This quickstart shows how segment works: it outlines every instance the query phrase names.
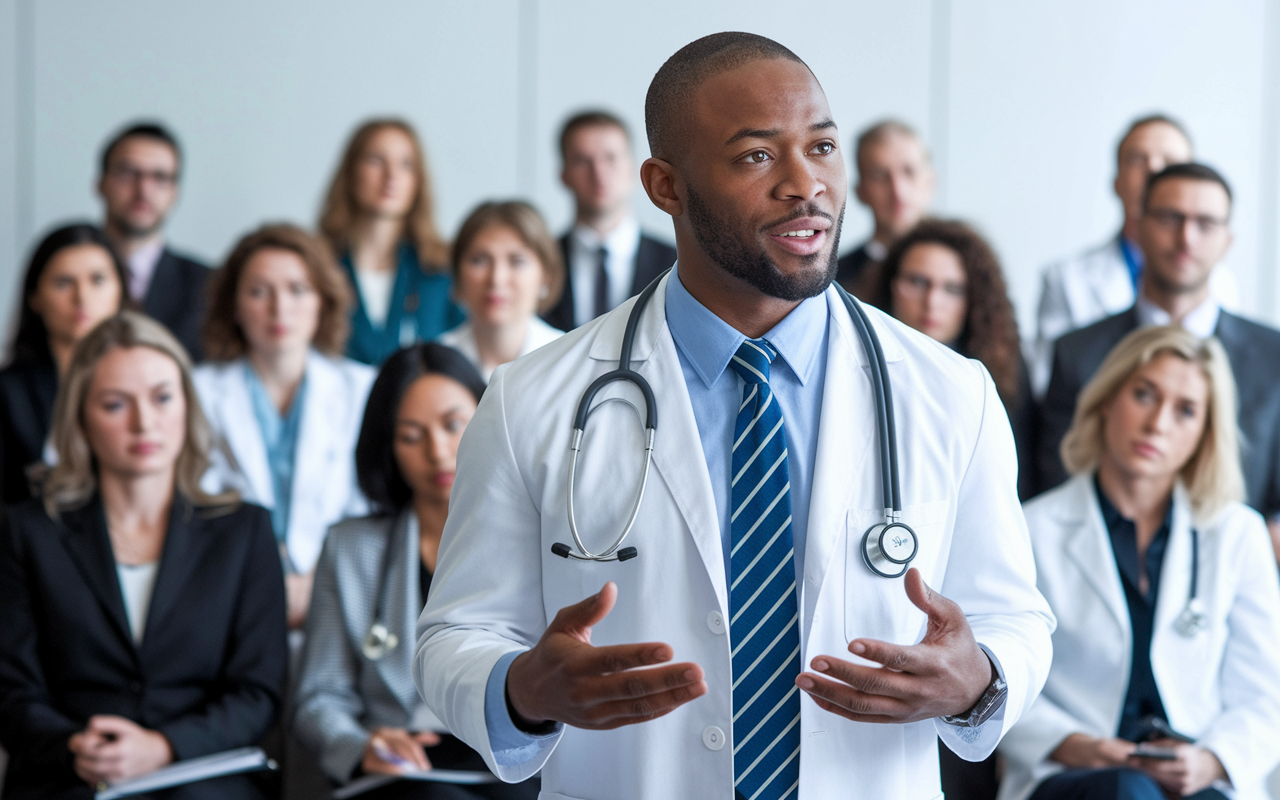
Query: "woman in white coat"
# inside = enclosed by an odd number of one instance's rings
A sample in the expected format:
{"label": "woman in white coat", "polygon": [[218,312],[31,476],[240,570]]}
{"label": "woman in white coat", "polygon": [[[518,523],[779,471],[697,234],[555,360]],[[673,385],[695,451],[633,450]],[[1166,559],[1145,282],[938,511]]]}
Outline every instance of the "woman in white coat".
{"label": "woman in white coat", "polygon": [[209,362],[195,370],[194,382],[216,437],[211,468],[204,481],[207,490],[236,489],[249,501],[269,508],[285,571],[290,628],[300,628],[305,620],[311,589],[311,576],[328,527],[345,517],[363,514],[367,508],[355,479],[354,450],[366,399],[374,377],[374,369],[340,356],[347,337],[350,287],[326,247],[313,236],[292,225],[268,225],[244,237],[212,280],[204,343]]}
{"label": "woman in white coat", "polygon": [[565,269],[559,248],[536,209],[521,201],[484,202],[465,219],[453,246],[451,258],[455,296],[468,313],[468,321],[438,337],[439,342],[462,352],[488,381],[496,367],[527,354],[564,334],[537,317],[555,305],[565,284]]}
{"label": "woman in white coat", "polygon": [[1001,800],[1183,797],[1264,800],[1266,775],[1280,762],[1280,744],[1272,732],[1280,711],[1280,591],[1263,519],[1241,503],[1244,482],[1239,468],[1233,375],[1222,346],[1173,326],[1139,330],[1121,341],[1083,391],[1072,427],[1062,444],[1064,462],[1076,477],[1025,506],[1038,568],[1038,584],[1057,617],[1053,664],[1042,694],[1000,745],[1009,762]]}

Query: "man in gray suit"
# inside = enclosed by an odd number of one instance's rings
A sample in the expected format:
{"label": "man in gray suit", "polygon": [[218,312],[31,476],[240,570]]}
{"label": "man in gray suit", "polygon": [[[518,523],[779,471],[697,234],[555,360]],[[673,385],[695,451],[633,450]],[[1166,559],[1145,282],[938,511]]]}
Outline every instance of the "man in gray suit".
{"label": "man in gray suit", "polygon": [[1054,347],[1052,375],[1041,411],[1040,442],[1037,462],[1041,491],[1060,484],[1066,477],[1059,453],[1060,442],[1071,422],[1078,395],[1114,345],[1128,333],[1142,326],[1177,324],[1203,337],[1217,336],[1229,356],[1237,385],[1246,502],[1267,517],[1274,544],[1280,549],[1280,390],[1280,331],[1247,320],[1223,310],[1210,291],[1210,277],[1233,241],[1230,229],[1231,191],[1225,179],[1212,168],[1196,163],[1173,164],[1152,176],[1147,185],[1138,237],[1146,259],[1136,304],[1127,310],[1059,338]]}

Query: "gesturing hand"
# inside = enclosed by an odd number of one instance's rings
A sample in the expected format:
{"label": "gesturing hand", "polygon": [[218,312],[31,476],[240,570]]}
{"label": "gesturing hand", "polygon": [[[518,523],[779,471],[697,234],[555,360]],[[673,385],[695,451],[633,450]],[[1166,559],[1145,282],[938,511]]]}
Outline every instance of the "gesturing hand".
{"label": "gesturing hand", "polygon": [[803,671],[796,684],[810,695],[821,708],[855,721],[881,723],[905,723],[947,715],[960,715],[973,707],[991,682],[995,668],[976,642],[961,608],[955,603],[927,588],[916,568],[906,574],[905,587],[910,601],[929,616],[926,636],[915,646],[903,646],[876,640],[856,639],[847,646],[850,653],[884,665],[880,667],[863,666],[829,656],[817,656],[810,665],[819,675]]}
{"label": "gesturing hand", "polygon": [[74,768],[78,776],[91,785],[101,782],[113,784],[149,773],[172,762],[173,754],[168,741],[162,734],[144,728],[125,718],[105,715],[91,717],[85,730],[72,736],[67,744],[75,756]]}
{"label": "gesturing hand", "polygon": [[[609,581],[598,594],[560,610],[537,644],[512,662],[507,675],[507,693],[511,706],[529,727],[551,720],[586,729],[610,729],[658,718],[707,692],[701,668],[693,663],[666,664],[673,656],[672,649],[662,642],[595,647],[591,645],[591,629],[605,618],[616,603],[617,587]],[[665,666],[640,669],[661,663]]]}

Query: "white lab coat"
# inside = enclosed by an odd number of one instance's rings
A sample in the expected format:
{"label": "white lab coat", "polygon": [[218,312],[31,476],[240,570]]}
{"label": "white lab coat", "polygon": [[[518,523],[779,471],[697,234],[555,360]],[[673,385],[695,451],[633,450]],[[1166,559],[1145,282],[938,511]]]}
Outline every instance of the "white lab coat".
{"label": "white lab coat", "polygon": [[[1152,668],[1171,727],[1194,738],[1217,755],[1231,779],[1238,800],[1266,800],[1265,778],[1280,761],[1280,740],[1274,734],[1280,712],[1280,585],[1268,534],[1261,516],[1242,504],[1231,504],[1207,524],[1199,525],[1199,575],[1197,593],[1210,620],[1207,629],[1188,639],[1173,627],[1189,596],[1192,557],[1191,508],[1181,485],[1175,490],[1172,526],[1163,561],[1151,649]],[[1059,625],[1053,637],[1053,665],[1043,692],[999,746],[1009,762],[1000,800],[1020,800],[1062,766],[1046,759],[1070,733],[1109,738],[1117,733],[1131,669],[1132,631],[1121,579],[1090,475],[1085,473],[1028,503],[1025,508],[1036,558],[1038,584],[1056,614]]]}
{"label": "white lab coat", "polygon": [[[623,331],[634,300],[497,372],[462,440],[457,475],[430,600],[419,622],[414,678],[427,704],[506,781],[520,780],[542,769],[543,798],[699,798],[731,800],[733,792],[731,678],[727,599],[719,520],[687,388],[664,312],[665,281],[643,314],[632,356],[659,400],[654,463],[638,521],[626,544],[638,547],[639,557],[621,564],[565,560],[549,553],[553,542],[571,542],[566,513],[567,458],[572,417],[580,396],[594,378],[616,367]],[[1050,660],[1051,613],[1034,587],[1033,559],[1016,495],[1016,460],[1007,415],[984,368],[869,308],[884,348],[895,395],[905,517],[920,537],[916,565],[931,586],[961,603],[979,640],[994,653],[1011,688],[1004,713],[966,741],[959,730],[935,720],[905,725],[861,725],[833,715],[802,695],[801,798],[851,796],[921,800],[940,797],[936,736],[968,759],[983,759],[1039,690]],[[864,566],[859,550],[863,532],[883,516],[872,395],[866,357],[845,308],[830,288],[826,295],[832,325],[800,599],[803,662],[823,653],[848,658],[848,641],[867,636],[909,645],[922,639],[927,619],[906,597],[902,580],[876,577]],[[486,680],[501,655],[533,645],[558,610],[598,591],[608,579],[618,582],[618,604],[592,634],[593,645],[664,640],[679,659],[702,666],[709,693],[657,720],[602,733],[567,727],[518,764],[498,764],[490,747],[484,712]],[[623,403],[607,403],[592,414],[576,485],[578,519],[588,547],[599,551],[615,536],[631,504],[642,461],[642,436],[634,412]],[[609,387],[599,399],[637,392]]]}
{"label": "white lab coat", "polygon": [[[1043,269],[1041,293],[1037,317],[1037,331],[1032,353],[1028,355],[1034,394],[1043,396],[1051,376],[1054,341],[1065,334],[1132,307],[1136,299],[1133,283],[1117,236],[1081,254],[1049,265]],[[1212,294],[1224,308],[1233,312],[1239,308],[1238,287],[1234,276],[1228,267],[1220,265],[1212,273],[1210,283]]]}
{"label": "white lab coat", "polygon": [[[306,364],[307,387],[296,447],[286,545],[293,570],[309,574],[317,561],[328,528],[341,519],[367,514],[368,506],[356,482],[354,451],[362,422],[366,399],[376,374],[372,367],[341,357],[330,357],[311,351]],[[245,373],[245,359],[230,362],[202,364],[193,370],[193,381],[214,434],[210,468],[201,483],[208,492],[235,488],[246,501],[273,508],[275,495],[266,449],[253,409]]]}

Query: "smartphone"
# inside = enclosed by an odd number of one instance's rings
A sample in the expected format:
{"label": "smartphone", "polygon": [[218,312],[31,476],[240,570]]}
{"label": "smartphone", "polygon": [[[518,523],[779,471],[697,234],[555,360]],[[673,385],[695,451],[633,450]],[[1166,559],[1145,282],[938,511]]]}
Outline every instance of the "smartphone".
{"label": "smartphone", "polygon": [[1147,743],[1139,743],[1136,747],[1132,754],[1134,757],[1158,760],[1177,760],[1178,753],[1176,748],[1172,747],[1159,746]]}

